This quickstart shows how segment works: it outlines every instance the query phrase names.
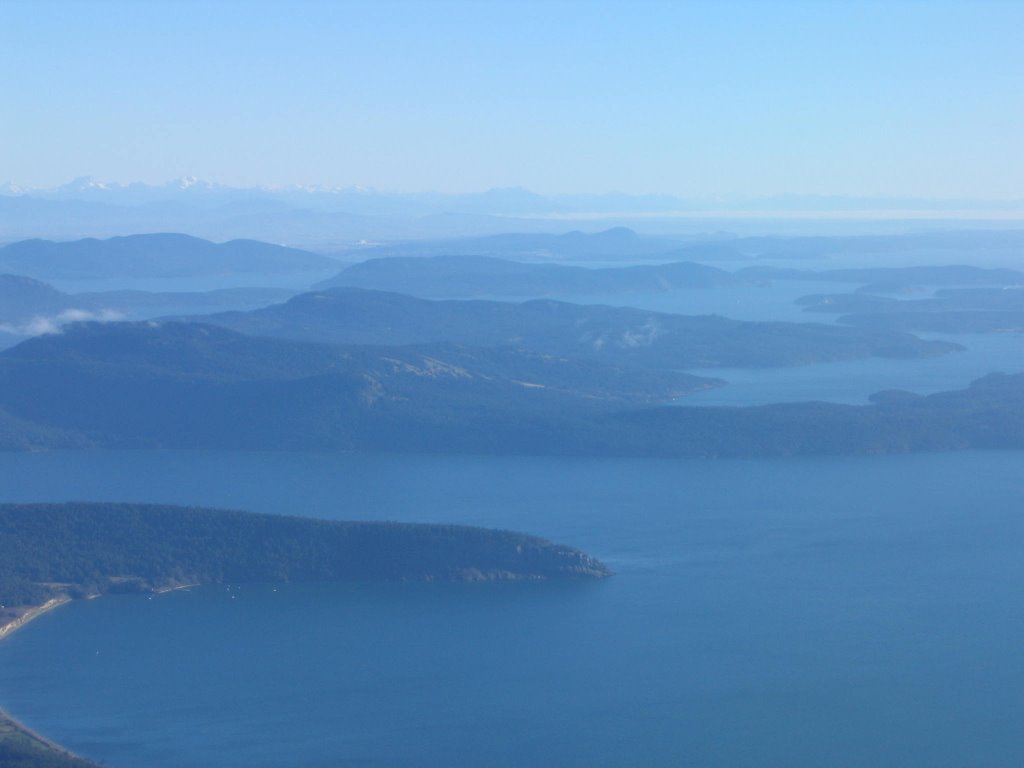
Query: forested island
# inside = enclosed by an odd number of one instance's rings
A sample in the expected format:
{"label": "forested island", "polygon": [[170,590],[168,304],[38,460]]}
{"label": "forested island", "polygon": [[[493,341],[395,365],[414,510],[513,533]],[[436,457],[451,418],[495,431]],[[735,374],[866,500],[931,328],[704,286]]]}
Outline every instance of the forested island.
{"label": "forested island", "polygon": [[376,258],[351,265],[335,276],[316,285],[320,289],[351,287],[389,291],[431,298],[457,298],[495,296],[519,296],[657,293],[675,290],[708,289],[755,283],[718,268],[693,262],[675,262],[663,264],[602,268],[514,261],[485,256],[465,255],[444,255],[429,257],[419,256]]}
{"label": "forested island", "polygon": [[69,503],[55,504],[0,505],[0,621],[12,621],[26,608],[56,598],[78,598],[114,592],[150,592],[187,584],[224,583],[446,580],[452,581],[525,580],[604,577],[610,573],[603,564],[578,550],[520,533],[452,525],[332,521],[212,509],[136,504]]}
{"label": "forested island", "polygon": [[333,344],[403,345],[448,343],[479,347],[512,347],[548,355],[599,360],[604,363],[658,370],[678,370],[715,367],[778,367],[874,357],[913,359],[938,356],[962,349],[947,342],[924,340],[910,334],[858,329],[827,324],[735,320],[715,315],[683,315],[625,307],[580,304],[542,299],[519,303],[478,300],[427,300],[393,292],[345,287],[299,294],[286,302],[247,312],[224,312],[197,319],[251,336]]}

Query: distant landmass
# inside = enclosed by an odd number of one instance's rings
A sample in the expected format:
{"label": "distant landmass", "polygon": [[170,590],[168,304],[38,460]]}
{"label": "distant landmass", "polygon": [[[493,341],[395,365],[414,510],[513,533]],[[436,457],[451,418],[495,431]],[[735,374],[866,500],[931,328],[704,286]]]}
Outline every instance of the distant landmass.
{"label": "distant landmass", "polygon": [[908,334],[867,331],[822,324],[774,322],[741,322],[717,316],[686,316],[629,308],[535,300],[517,304],[497,301],[430,301],[394,293],[348,288],[301,294],[285,303],[247,312],[233,312],[204,316],[202,320],[247,334],[327,343],[401,345],[445,342],[477,346],[516,346],[544,354],[590,358],[611,363],[662,370],[719,367],[775,367],[876,356],[911,358],[941,355],[960,348],[945,342],[925,341]]}
{"label": "distant landmass", "polygon": [[407,257],[377,258],[352,265],[336,276],[315,285],[319,289],[343,286],[390,291],[430,298],[458,298],[488,296],[537,297],[555,294],[574,295],[647,293],[686,289],[716,288],[752,283],[719,268],[688,262],[608,268],[598,268],[521,262],[491,257],[466,255],[461,256]]}
{"label": "distant landmass", "polygon": [[876,392],[869,405],[855,406],[815,402],[739,407],[668,407],[620,412],[603,419],[607,425],[621,428],[617,449],[627,455],[729,457],[877,454],[974,449],[1024,449],[1024,373],[992,374],[972,382],[969,388],[923,396],[903,391]]}
{"label": "distant landmass", "polygon": [[45,280],[65,279],[86,280],[109,278],[160,278],[218,276],[233,274],[282,274],[330,272],[339,269],[339,261],[306,251],[252,240],[234,240],[223,243],[216,243],[182,234],[145,234],[98,240],[93,238],[63,242],[44,240],[25,240],[0,247],[0,271]]}
{"label": "distant landmass", "polygon": [[863,328],[883,330],[930,332],[952,334],[963,333],[1024,332],[1024,286],[1010,285],[1000,288],[967,288],[938,290],[930,298],[907,300],[858,292],[850,294],[819,294],[802,297],[797,301],[810,312],[843,314],[839,322]]}
{"label": "distant landmass", "polygon": [[736,272],[737,276],[770,280],[806,280],[851,283],[884,287],[885,292],[904,292],[915,286],[1024,286],[1024,271],[999,268],[985,268],[963,265],[943,265],[937,266],[887,267],[822,270],[784,269],[773,267],[746,267]]}
{"label": "distant landmass", "polygon": [[[472,430],[475,423],[503,424],[507,429],[541,427],[561,413],[588,413],[598,410],[665,401],[721,382],[680,372],[627,369],[592,360],[576,360],[522,350],[439,345],[405,348],[343,347],[245,336],[219,327],[184,323],[87,323],[70,326],[64,333],[34,338],[0,354],[0,430],[0,447],[19,449],[50,445],[194,446],[349,449],[437,445],[449,429]],[[504,433],[480,434],[478,440],[500,444]]]}
{"label": "distant landmass", "polygon": [[282,187],[234,187],[188,176],[158,184],[109,182],[86,176],[55,187],[26,187],[10,182],[0,185],[0,198],[46,201],[74,201],[125,207],[151,207],[159,204],[201,210],[242,204],[289,207],[294,209],[359,214],[413,217],[450,212],[502,216],[522,215],[617,214],[649,214],[707,210],[730,211],[843,211],[918,210],[953,211],[968,209],[1006,211],[1020,210],[1024,200],[947,199],[908,197],[791,194],[756,197],[704,200],[665,194],[634,194],[621,192],[540,194],[521,187],[500,187],[469,193],[413,192],[389,192],[354,186],[293,185]]}
{"label": "distant landmass", "polygon": [[[823,236],[740,236],[728,233],[693,235],[642,235],[627,227],[620,227],[587,233],[578,231],[556,234],[525,229],[521,232],[474,237],[435,238],[366,244],[341,250],[335,254],[350,260],[384,257],[415,257],[483,255],[525,261],[627,262],[631,261],[664,262],[682,261],[738,263],[755,260],[818,261],[840,260],[887,264],[898,258],[924,264],[964,259],[967,253],[973,258],[992,259],[1012,263],[1024,245],[1024,230],[959,230],[908,234]],[[748,273],[739,276],[757,278],[773,274],[783,279],[818,279],[813,271],[751,266]],[[859,282],[862,276],[841,274],[851,270],[837,270],[836,279]],[[875,266],[868,269],[888,270],[888,266]],[[666,223],[661,221],[659,229],[665,231]]]}
{"label": "distant landmass", "polygon": [[0,348],[13,345],[24,338],[55,331],[67,323],[86,320],[144,319],[160,315],[251,309],[283,301],[296,293],[292,290],[279,288],[230,288],[199,292],[153,292],[134,290],[94,292],[72,294],[61,291],[48,284],[28,277],[0,274]]}
{"label": "distant landmass", "polygon": [[683,374],[623,368],[518,350],[439,346],[431,348],[343,347],[249,337],[217,327],[183,323],[77,324],[61,334],[35,338],[0,354],[0,447],[17,450],[69,447],[158,447],[235,449],[382,451],[546,455],[670,456],[770,456],[1024,447],[1024,374],[986,377],[965,390],[921,397],[908,393],[887,393],[868,406],[804,403],[738,408],[650,407],[685,389],[716,383]]}
{"label": "distant landmass", "polygon": [[336,251],[335,256],[349,260],[475,256],[507,259],[535,263],[555,260],[586,262],[648,260],[664,262],[687,260],[743,260],[749,257],[730,246],[731,237],[701,237],[641,235],[631,228],[620,226],[594,232],[572,231],[560,233],[534,232],[517,232],[471,237],[419,239],[360,246]]}
{"label": "distant landmass", "polygon": [[[987,253],[1005,249],[989,232],[935,233],[865,238],[818,237],[799,244],[794,237],[737,237],[727,231],[764,231],[763,220],[780,216],[786,229],[816,233],[859,228],[888,231],[930,226],[919,218],[907,222],[907,211],[943,211],[960,219],[967,210],[1021,211],[1022,201],[946,200],[796,196],[723,200],[686,200],[667,195],[595,194],[542,195],[520,188],[501,188],[466,194],[392,193],[353,187],[233,188],[187,177],[161,185],[104,183],[88,177],[54,188],[41,190],[0,183],[0,239],[105,237],[153,232],[180,232],[215,240],[254,239],[349,252],[361,246],[428,238],[441,241],[506,234],[562,235],[581,229],[593,234],[616,227],[632,227],[663,235],[614,254],[626,258],[702,243],[738,241],[708,258],[760,258],[784,254],[788,258],[828,258],[832,255],[947,252],[956,249]],[[414,255],[466,253],[519,257],[538,248],[517,243],[504,250],[453,250],[461,245],[438,241],[438,248]],[[979,226],[968,213],[959,226]],[[695,256],[679,254],[664,260],[696,260]],[[949,219],[930,225],[949,230]],[[886,212],[895,223],[880,220],[878,212]],[[836,220],[820,214],[834,211]]]}
{"label": "distant landmass", "polygon": [[994,333],[1024,333],[1024,311],[962,311],[953,310],[929,312],[902,312],[892,311],[875,314],[852,314],[838,318],[839,322],[860,328],[881,330],[951,334]]}
{"label": "distant landmass", "polygon": [[[554,253],[541,247],[530,252],[513,248],[512,243],[557,242],[562,236],[510,235],[451,241],[450,254],[434,255],[442,246],[432,240],[381,247],[347,255],[352,258],[380,253],[387,258],[372,258],[348,266],[337,275],[313,286],[320,289],[345,286],[391,291],[429,298],[465,298],[495,296],[540,297],[559,294],[566,295],[653,293],[676,290],[716,288],[765,283],[775,280],[797,280],[862,284],[861,292],[910,293],[925,286],[1024,286],[1024,271],[959,265],[816,270],[750,266],[731,272],[700,262],[752,259],[738,249],[753,239],[710,243],[647,255],[657,257],[661,263],[597,268],[537,262],[537,258],[554,257]],[[572,242],[598,242],[612,232],[589,235],[577,233]],[[768,251],[762,257],[796,258],[802,255]],[[489,253],[510,255],[527,261],[499,258]],[[626,247],[624,242],[618,252],[625,261]],[[760,244],[763,249],[777,244],[771,241]],[[801,238],[797,244],[821,238]],[[691,261],[675,260],[685,256]]]}
{"label": "distant landmass", "polygon": [[0,312],[3,319],[14,320],[28,317],[38,313],[52,313],[66,309],[69,295],[44,282],[23,276],[7,274],[0,274]]}

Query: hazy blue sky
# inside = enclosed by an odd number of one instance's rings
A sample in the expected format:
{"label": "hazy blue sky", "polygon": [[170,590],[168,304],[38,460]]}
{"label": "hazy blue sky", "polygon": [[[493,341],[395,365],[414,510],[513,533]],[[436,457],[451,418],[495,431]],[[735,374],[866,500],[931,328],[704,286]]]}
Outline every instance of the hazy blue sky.
{"label": "hazy blue sky", "polygon": [[522,185],[541,192],[590,191],[669,192],[691,197],[793,193],[833,193],[961,197],[1024,197],[1024,2],[593,2],[110,2],[1,1],[0,6],[0,180],[47,186],[78,176],[158,182],[186,174],[231,184],[367,185],[389,190],[473,191],[493,186]]}

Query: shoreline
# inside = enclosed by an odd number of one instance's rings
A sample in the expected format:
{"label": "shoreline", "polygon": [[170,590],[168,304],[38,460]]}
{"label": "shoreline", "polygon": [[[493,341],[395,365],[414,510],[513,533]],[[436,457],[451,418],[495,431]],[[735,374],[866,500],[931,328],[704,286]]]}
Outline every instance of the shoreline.
{"label": "shoreline", "polygon": [[[86,758],[71,751],[36,731],[15,718],[4,709],[0,707],[0,742],[4,741],[12,735],[28,742],[34,749],[43,751],[49,754],[67,758],[83,768],[90,768],[97,765]],[[65,595],[49,599],[41,605],[31,607],[21,615],[0,627],[0,642],[35,619],[72,601],[71,597]]]}
{"label": "shoreline", "polygon": [[[166,594],[174,591],[187,590],[191,588],[203,586],[204,585],[196,581],[195,583],[191,583],[172,586],[167,586],[159,588],[153,590],[153,594],[156,595]],[[97,598],[102,595],[96,595]]]}
{"label": "shoreline", "polygon": [[71,751],[22,723],[5,710],[0,707],[0,742],[4,736],[3,731],[8,731],[36,744],[37,749],[75,761],[79,761],[83,768],[95,766],[100,767],[86,758]]}
{"label": "shoreline", "polygon": [[[0,706],[0,744],[10,738],[28,742],[31,749],[45,752],[50,755],[66,758],[74,768],[101,768],[98,764],[71,751],[62,745],[46,737],[18,720]],[[66,595],[51,598],[42,604],[30,607],[17,617],[0,626],[0,641],[4,640],[37,618],[73,601],[73,597]],[[199,582],[160,587],[151,591],[155,595],[202,586]],[[103,596],[103,592],[90,595],[86,599],[94,599]]]}
{"label": "shoreline", "polygon": [[40,605],[28,608],[24,613],[0,627],[0,640],[2,640],[20,629],[33,620],[69,602],[74,598],[64,595],[52,598]]}

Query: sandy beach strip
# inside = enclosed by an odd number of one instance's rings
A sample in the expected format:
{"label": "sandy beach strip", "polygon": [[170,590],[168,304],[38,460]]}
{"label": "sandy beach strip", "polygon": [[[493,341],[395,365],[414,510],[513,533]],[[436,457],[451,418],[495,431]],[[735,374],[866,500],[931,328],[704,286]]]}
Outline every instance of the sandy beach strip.
{"label": "sandy beach strip", "polygon": [[[39,748],[69,758],[79,760],[88,765],[94,765],[86,759],[70,751],[20,722],[0,708],[0,739],[11,733],[17,734],[32,742],[37,744]],[[23,614],[0,627],[0,640],[9,636],[33,620],[71,601],[71,597],[62,596],[51,599],[40,605],[28,609]]]}
{"label": "sandy beach strip", "polygon": [[6,624],[0,627],[0,640],[8,636],[22,627],[34,619],[71,601],[72,598],[65,596],[59,596],[48,600],[44,603],[38,606],[31,607],[20,616],[10,621]]}

